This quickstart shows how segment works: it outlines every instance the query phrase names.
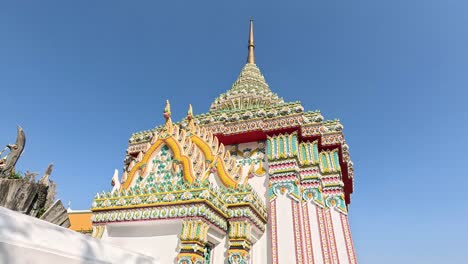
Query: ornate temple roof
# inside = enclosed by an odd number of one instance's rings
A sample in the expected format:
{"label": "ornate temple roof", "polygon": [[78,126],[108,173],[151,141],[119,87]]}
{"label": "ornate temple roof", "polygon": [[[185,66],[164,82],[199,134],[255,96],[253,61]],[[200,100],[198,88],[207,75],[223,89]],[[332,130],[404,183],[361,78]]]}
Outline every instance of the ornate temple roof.
{"label": "ornate temple roof", "polygon": [[[242,218],[249,219],[255,226],[259,233],[263,233],[267,219],[267,212],[266,205],[248,182],[241,181],[242,169],[230,152],[211,132],[194,123],[191,105],[187,114],[188,125],[184,128],[177,124],[172,123],[170,105],[168,101],[164,110],[165,123],[163,129],[154,132],[152,140],[141,149],[138,156],[129,159],[122,176],[122,181],[116,182],[112,192],[104,192],[96,195],[91,210],[93,214],[92,222],[98,226],[104,223],[127,221],[154,220],[171,218],[198,217],[203,218],[224,232],[227,232],[229,218]],[[96,227],[92,235],[99,238],[102,234]]]}
{"label": "ornate temple roof", "polygon": [[251,63],[247,63],[243,68],[239,76],[232,86],[230,90],[220,95],[211,105],[210,112],[228,110],[232,110],[251,109],[279,105],[284,103],[283,99],[278,97],[278,95],[272,92],[256,64]]}
{"label": "ornate temple roof", "polygon": [[229,91],[220,95],[212,104],[210,108],[210,112],[219,111],[232,110],[249,109],[265,107],[277,105],[284,103],[283,99],[278,97],[279,96],[271,91],[264,77],[255,63],[254,48],[253,21],[250,19],[250,24],[247,61],[236,81],[234,83]]}
{"label": "ornate temple roof", "polygon": [[[350,196],[353,191],[354,168],[349,153],[349,147],[346,143],[343,133],[343,126],[339,120],[325,120],[320,111],[306,111],[299,101],[293,102],[285,102],[271,91],[264,77],[255,63],[253,33],[253,22],[250,20],[250,26],[247,62],[231,89],[217,97],[211,106],[209,112],[195,115],[190,111],[190,117],[174,124],[185,130],[191,122],[209,132],[217,138],[218,142],[227,145],[266,140],[270,137],[282,134],[290,134],[296,131],[300,142],[313,142],[318,140],[318,151],[331,151],[339,149],[341,171],[344,184],[346,204],[350,204]],[[127,157],[134,158],[146,149],[148,144],[155,139],[155,135],[163,131],[165,126],[158,126],[152,129],[135,133],[131,136],[127,150]]]}

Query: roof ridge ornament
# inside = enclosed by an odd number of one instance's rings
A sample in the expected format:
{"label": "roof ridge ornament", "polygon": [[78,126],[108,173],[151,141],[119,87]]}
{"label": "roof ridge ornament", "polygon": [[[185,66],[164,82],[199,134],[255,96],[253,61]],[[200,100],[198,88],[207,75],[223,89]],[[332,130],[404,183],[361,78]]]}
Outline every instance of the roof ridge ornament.
{"label": "roof ridge ornament", "polygon": [[192,106],[193,105],[189,104],[189,108],[187,114],[188,126],[189,130],[192,131],[194,130],[195,126],[193,118],[193,111]]}
{"label": "roof ridge ornament", "polygon": [[250,21],[249,33],[248,48],[248,52],[247,63],[255,64],[254,47],[255,49],[254,39],[253,24],[253,20],[251,16]]}
{"label": "roof ridge ornament", "polygon": [[193,111],[192,104],[189,104],[189,108],[187,114],[187,119],[191,120],[192,118],[193,120]]}
{"label": "roof ridge ornament", "polygon": [[166,120],[165,125],[166,130],[170,132],[172,131],[172,127],[171,114],[170,104],[169,100],[166,100],[166,105],[164,109],[163,113],[165,120]]}

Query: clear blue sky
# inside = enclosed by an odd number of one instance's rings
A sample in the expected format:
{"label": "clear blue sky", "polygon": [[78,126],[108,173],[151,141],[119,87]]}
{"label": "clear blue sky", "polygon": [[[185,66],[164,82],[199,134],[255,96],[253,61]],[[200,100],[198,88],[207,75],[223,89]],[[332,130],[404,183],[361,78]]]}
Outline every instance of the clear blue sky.
{"label": "clear blue sky", "polygon": [[122,169],[128,139],[132,132],[149,129],[163,122],[162,112],[166,98],[171,99],[175,121],[184,116],[189,103],[193,104],[195,113],[206,112],[212,100],[231,86],[245,62],[249,16],[255,17],[256,60],[272,89],[289,101],[300,100],[307,110],[320,109],[327,119],[341,119],[355,166],[355,190],[350,208],[350,220],[359,261],[364,264],[409,263],[468,263],[468,211],[466,190],[468,182],[467,165],[468,33],[468,2],[463,0],[322,1],[312,0],[301,2],[279,1],[82,1],[1,1],[0,6],[0,102],[1,108],[0,145],[15,141],[16,125],[24,126],[28,140],[25,152],[18,165],[18,170],[43,172],[50,161],[56,165],[51,179],[58,183],[58,197],[66,203],[71,200],[73,209],[88,209],[95,192],[109,189],[114,168]]}

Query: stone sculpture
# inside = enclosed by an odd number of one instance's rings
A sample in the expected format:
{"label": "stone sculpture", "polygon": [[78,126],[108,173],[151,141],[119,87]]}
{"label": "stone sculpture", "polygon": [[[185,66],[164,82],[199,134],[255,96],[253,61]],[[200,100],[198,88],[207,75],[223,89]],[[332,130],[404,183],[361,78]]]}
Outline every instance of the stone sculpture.
{"label": "stone sculpture", "polygon": [[0,153],[0,157],[8,149],[10,152],[5,157],[0,159],[0,178],[10,178],[14,176],[15,172],[15,165],[24,149],[26,139],[25,134],[22,128],[18,125],[17,132],[17,139],[15,144],[8,144]]}
{"label": "stone sculpture", "polygon": [[[15,144],[8,144],[0,153],[0,206],[2,206],[22,213],[28,215],[42,219],[52,223],[66,227],[70,225],[67,212],[60,200],[55,200],[56,190],[56,184],[49,179],[54,165],[50,164],[42,177],[36,182],[35,177],[39,174],[28,171],[23,175],[15,171],[15,166],[24,149],[26,140],[25,134],[22,128],[18,126],[17,139]],[[1,158],[1,156],[7,149],[9,152],[5,157]]]}

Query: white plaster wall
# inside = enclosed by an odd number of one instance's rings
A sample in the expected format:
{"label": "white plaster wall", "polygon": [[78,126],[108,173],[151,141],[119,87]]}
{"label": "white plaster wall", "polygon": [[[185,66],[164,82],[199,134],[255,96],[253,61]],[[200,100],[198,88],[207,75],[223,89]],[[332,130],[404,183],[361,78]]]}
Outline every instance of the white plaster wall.
{"label": "white plaster wall", "polygon": [[337,246],[338,256],[340,264],[346,264],[350,263],[348,258],[346,244],[341,222],[340,213],[333,209],[331,209],[330,212],[333,225],[333,229],[334,231],[336,244]]}
{"label": "white plaster wall", "polygon": [[292,218],[293,217],[292,212],[291,199],[283,195],[281,195],[276,198],[277,214],[277,226],[278,258],[278,264],[291,264],[296,263],[294,231],[293,223]]}
{"label": "white plaster wall", "polygon": [[208,231],[208,242],[212,244],[213,248],[211,262],[216,264],[218,263],[222,264],[223,263],[227,263],[226,257],[227,257],[228,244],[226,236],[226,234],[219,231],[211,227]]}
{"label": "white plaster wall", "polygon": [[161,263],[154,258],[124,249],[114,245],[73,231],[44,221],[36,218],[21,214],[5,208],[0,207],[0,263],[10,264],[43,263],[51,264],[76,263],[121,263],[125,264],[138,263],[144,264],[149,263]]}
{"label": "white plaster wall", "polygon": [[144,221],[129,223],[115,223],[107,225],[107,235],[103,236],[102,240],[111,242],[124,248],[150,256],[156,256],[160,258],[161,263],[166,264],[176,263],[176,259],[179,247],[179,237],[182,228],[182,224],[180,220],[162,220],[158,221]]}
{"label": "white plaster wall", "polygon": [[266,204],[268,204],[269,200],[268,193],[268,176],[258,177],[255,176],[255,177],[249,180],[249,182],[254,190],[256,191],[260,198],[262,198],[263,202]]}
{"label": "white plaster wall", "polygon": [[223,237],[219,242],[217,245],[216,243],[212,253],[212,262],[210,263],[217,264],[223,264],[223,263],[227,264],[228,241],[226,237]]}
{"label": "white plaster wall", "polygon": [[[260,238],[253,246],[251,250],[251,263],[255,264],[256,263],[269,263],[271,262],[267,262],[268,258],[268,254],[270,254],[269,247],[269,241],[267,238],[267,234],[265,233],[270,231],[265,231],[265,232]],[[266,226],[267,230],[269,230],[269,226]]]}
{"label": "white plaster wall", "polygon": [[314,264],[322,264],[323,262],[323,258],[320,235],[319,224],[317,217],[317,207],[318,206],[313,203],[309,202],[308,206],[309,223],[310,227],[310,231],[312,243],[314,262]]}

